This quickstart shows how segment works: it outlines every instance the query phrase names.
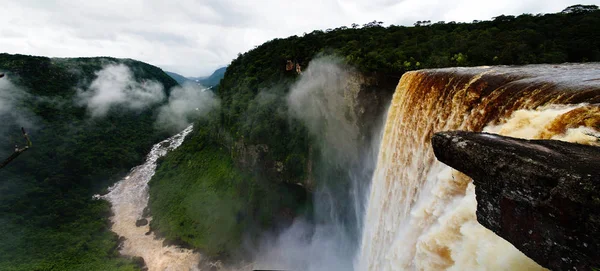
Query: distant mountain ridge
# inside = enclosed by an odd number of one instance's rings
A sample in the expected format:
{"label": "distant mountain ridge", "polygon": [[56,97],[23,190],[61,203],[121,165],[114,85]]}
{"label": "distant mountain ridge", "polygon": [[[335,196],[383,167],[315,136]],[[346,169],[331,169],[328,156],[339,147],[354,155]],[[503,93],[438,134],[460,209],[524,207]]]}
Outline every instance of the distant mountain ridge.
{"label": "distant mountain ridge", "polygon": [[195,81],[206,87],[212,87],[218,85],[221,79],[224,77],[227,67],[223,67],[214,71],[210,76],[206,77],[189,77],[188,79]]}
{"label": "distant mountain ridge", "polygon": [[176,81],[181,85],[187,82],[191,82],[192,80],[189,79],[184,76],[173,72],[166,71],[164,72]]}
{"label": "distant mountain ridge", "polygon": [[[315,137],[331,126],[330,119],[358,121],[338,127],[366,127],[350,136],[333,137],[341,142],[346,138],[365,140],[380,120],[377,113],[385,110],[401,76],[407,71],[440,67],[600,61],[600,9],[578,7],[554,14],[507,16],[498,16],[489,21],[470,23],[443,22],[418,24],[413,27],[395,26],[384,27],[375,22],[363,26],[341,27],[325,31],[317,30],[305,35],[272,40],[238,56],[229,66],[215,93],[221,100],[221,106],[215,117],[199,123],[179,149],[165,156],[150,183],[150,208],[152,212],[152,228],[166,236],[167,240],[180,241],[202,250],[207,257],[233,255],[237,248],[249,244],[241,236],[252,236],[248,229],[276,227],[282,215],[291,220],[305,212],[325,212],[340,213],[333,218],[351,226],[356,212],[348,196],[357,194],[344,189],[352,187],[348,168],[332,159],[324,159],[322,148],[330,146]],[[332,110],[312,111],[309,103],[291,104],[316,120],[322,117],[326,120],[315,127],[315,121],[300,123],[289,107],[292,90],[300,90],[308,96],[316,97],[315,104],[328,104],[327,100],[337,103],[332,108],[345,108],[334,116]],[[319,187],[336,193],[327,194],[332,207],[312,206],[314,194],[309,187]],[[340,91],[346,99],[318,99],[327,88]],[[303,75],[285,69],[289,61],[302,67]],[[334,228],[347,236],[358,236],[350,226]],[[311,62],[324,54],[337,56],[341,60]],[[280,191],[293,191],[297,197],[282,197]],[[346,65],[354,77],[342,76]],[[351,91],[350,85],[357,85],[358,92]],[[361,176],[369,176],[367,169],[363,169]],[[285,210],[279,200],[287,200]],[[303,255],[292,255],[300,262]],[[317,131],[309,133],[311,125]]]}
{"label": "distant mountain ridge", "polygon": [[219,84],[220,80],[224,77],[227,67],[223,67],[214,71],[210,76],[200,77],[186,77],[182,75],[172,72],[165,71],[166,75],[167,74],[175,80],[180,84],[183,84],[187,82],[194,82],[206,87],[213,87]]}

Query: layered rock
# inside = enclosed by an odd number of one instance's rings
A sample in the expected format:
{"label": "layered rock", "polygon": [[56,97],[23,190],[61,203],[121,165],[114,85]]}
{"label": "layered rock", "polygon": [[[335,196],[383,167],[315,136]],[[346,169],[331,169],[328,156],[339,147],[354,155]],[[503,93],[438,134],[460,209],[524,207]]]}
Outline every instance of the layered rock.
{"label": "layered rock", "polygon": [[509,242],[541,265],[554,270],[588,270],[600,266],[600,257],[598,257],[600,234],[600,148],[596,147],[552,140],[524,140],[491,134],[456,131],[437,133],[432,138],[433,149],[437,158],[444,163],[464,173],[472,178],[476,187],[478,222]]}

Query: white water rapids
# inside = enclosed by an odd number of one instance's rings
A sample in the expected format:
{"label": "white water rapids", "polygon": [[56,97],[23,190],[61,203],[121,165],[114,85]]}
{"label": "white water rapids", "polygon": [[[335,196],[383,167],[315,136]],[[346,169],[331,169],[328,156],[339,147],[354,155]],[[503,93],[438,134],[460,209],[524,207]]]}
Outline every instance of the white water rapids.
{"label": "white water rapids", "polygon": [[[474,185],[469,177],[435,160],[431,165],[419,164],[394,171],[389,169],[394,165],[395,157],[380,157],[379,167],[374,178],[373,196],[381,197],[381,194],[389,194],[379,200],[381,205],[370,206],[371,215],[366,222],[365,237],[363,251],[365,257],[359,270],[545,270],[512,245],[478,223],[476,215],[477,204]],[[553,139],[597,146],[600,132],[589,127],[581,126],[568,129],[563,133],[552,133],[549,128],[566,114],[578,110],[586,110],[585,105],[559,105],[533,110],[517,110],[506,122],[496,126],[487,126],[484,131],[503,135],[528,139],[541,139],[545,137]],[[407,189],[414,189],[419,186],[421,198],[412,198],[408,201],[399,201],[407,196]],[[424,180],[410,177],[418,175],[418,170],[425,168],[429,170]],[[376,227],[382,227],[379,231],[375,231]],[[415,153],[424,152],[418,149]]]}
{"label": "white water rapids", "polygon": [[[197,270],[201,255],[190,250],[172,246],[163,246],[163,239],[157,239],[154,233],[150,232],[149,225],[137,227],[135,222],[142,218],[143,211],[149,202],[148,183],[155,172],[157,160],[182,144],[186,136],[194,129],[190,126],[178,134],[159,143],[154,145],[147,158],[145,163],[132,169],[128,176],[111,187],[106,195],[94,197],[109,200],[114,216],[110,218],[113,223],[111,230],[121,236],[126,238],[119,250],[122,255],[142,257],[150,271],[177,270]],[[147,218],[149,222],[152,218]]]}
{"label": "white water rapids", "polygon": [[[360,251],[354,264],[354,270],[541,270],[542,268],[511,245],[478,223],[475,215],[477,203],[473,185],[468,177],[437,161],[430,146],[429,139],[433,132],[451,130],[482,130],[509,136],[536,139],[554,139],[588,144],[597,143],[600,134],[588,120],[600,120],[600,110],[597,105],[577,104],[547,107],[541,105],[561,104],[567,95],[553,93],[544,89],[524,90],[520,93],[510,92],[510,87],[485,94],[485,77],[494,71],[480,68],[482,72],[466,79],[456,76],[428,85],[428,75],[415,72],[405,74],[395,94],[389,111],[371,188],[365,217]],[[143,257],[149,270],[198,270],[202,256],[190,250],[172,246],[163,247],[163,241],[150,232],[148,225],[137,227],[135,222],[142,218],[144,208],[149,204],[148,183],[154,174],[157,159],[180,146],[192,129],[191,125],[180,133],[155,145],[149,154],[145,163],[132,169],[128,176],[111,187],[108,194],[96,197],[108,200],[113,205],[112,230],[126,239],[120,248],[121,255]],[[313,250],[293,250],[294,246],[275,246],[274,257],[264,265],[272,268],[271,262],[286,262],[287,258],[298,258],[303,254],[313,262],[320,257],[337,259],[329,255],[344,250],[340,243],[328,243]],[[331,265],[321,264],[311,270],[332,270]],[[506,115],[495,112],[495,108],[502,108]],[[248,265],[242,268],[231,268],[242,270],[252,268]],[[489,122],[499,117],[503,118],[498,122]],[[214,266],[219,270],[223,270],[223,266]],[[586,116],[578,119],[573,116]]]}

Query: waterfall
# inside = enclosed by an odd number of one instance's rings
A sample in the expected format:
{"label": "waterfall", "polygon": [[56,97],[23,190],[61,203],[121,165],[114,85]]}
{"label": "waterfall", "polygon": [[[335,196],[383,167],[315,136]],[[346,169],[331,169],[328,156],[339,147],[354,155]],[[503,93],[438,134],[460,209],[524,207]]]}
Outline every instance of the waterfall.
{"label": "waterfall", "polygon": [[142,218],[144,209],[149,203],[148,183],[155,172],[157,160],[182,144],[185,138],[192,130],[194,126],[190,126],[178,134],[159,143],[154,145],[147,158],[145,163],[132,169],[126,177],[111,187],[106,195],[94,197],[108,200],[111,204],[111,208],[114,215],[110,218],[113,223],[111,230],[125,239],[120,248],[120,253],[127,256],[142,257],[150,271],[157,270],[198,270],[198,266],[201,256],[191,250],[172,246],[163,246],[163,240],[156,238],[155,234],[150,232],[149,225],[137,227],[136,221]]}
{"label": "waterfall", "polygon": [[583,103],[600,103],[600,81],[597,74],[599,64],[579,64],[579,65],[457,68],[406,72],[397,87],[387,117],[375,172],[373,176],[365,217],[361,249],[355,264],[355,270],[536,270],[543,269],[507,242],[477,223],[474,187],[469,178],[436,160],[430,142],[433,133],[448,130],[487,131],[515,137],[555,139],[591,144],[597,143],[598,131],[594,130],[600,122],[600,111],[597,106]]}

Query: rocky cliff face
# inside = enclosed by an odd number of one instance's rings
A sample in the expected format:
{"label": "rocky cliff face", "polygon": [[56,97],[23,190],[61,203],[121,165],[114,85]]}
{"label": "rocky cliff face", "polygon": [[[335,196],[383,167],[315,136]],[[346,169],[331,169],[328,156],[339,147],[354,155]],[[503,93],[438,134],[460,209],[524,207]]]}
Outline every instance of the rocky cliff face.
{"label": "rocky cliff face", "polygon": [[[352,145],[367,145],[373,135],[373,131],[384,111],[388,102],[391,98],[396,83],[395,79],[376,74],[365,74],[351,70],[345,71],[346,77],[344,82],[337,87],[341,89],[332,89],[331,92],[339,92],[339,97],[332,102],[339,102],[339,112],[327,107],[333,115],[348,122],[347,124],[353,128],[351,138],[358,142]],[[314,189],[314,183],[313,165],[320,152],[314,151],[312,144],[306,151],[307,159],[302,171],[306,173],[302,179],[291,179],[287,176],[293,176],[283,160],[274,159],[269,154],[273,148],[268,143],[256,144],[248,143],[247,138],[235,138],[232,148],[232,157],[241,168],[248,172],[258,172],[273,179],[289,183],[300,183],[309,190]],[[339,150],[344,150],[347,142],[343,142],[337,133],[327,133],[332,138],[326,138],[330,145],[340,142],[340,146],[335,147]],[[331,101],[323,97],[319,102],[326,104]],[[287,64],[294,63],[289,60]]]}
{"label": "rocky cliff face", "polygon": [[476,189],[478,222],[510,242],[516,247],[541,265],[554,270],[588,270],[600,266],[600,260],[598,256],[600,235],[600,148],[596,147],[551,140],[525,140],[484,133],[460,132],[439,132],[431,138],[436,158],[473,178]]}
{"label": "rocky cliff face", "polygon": [[568,64],[558,65],[503,66],[422,70],[405,73],[397,87],[389,108],[376,167],[370,188],[369,201],[365,217],[359,269],[372,270],[398,269],[419,270],[545,270],[508,242],[484,227],[477,220],[477,203],[474,186],[471,179],[436,160],[431,144],[432,135],[437,132],[459,130],[478,132],[484,131],[509,136],[533,139],[551,139],[590,143],[595,144],[600,136],[599,116],[596,103],[600,103],[600,87],[598,79],[598,64]]}

